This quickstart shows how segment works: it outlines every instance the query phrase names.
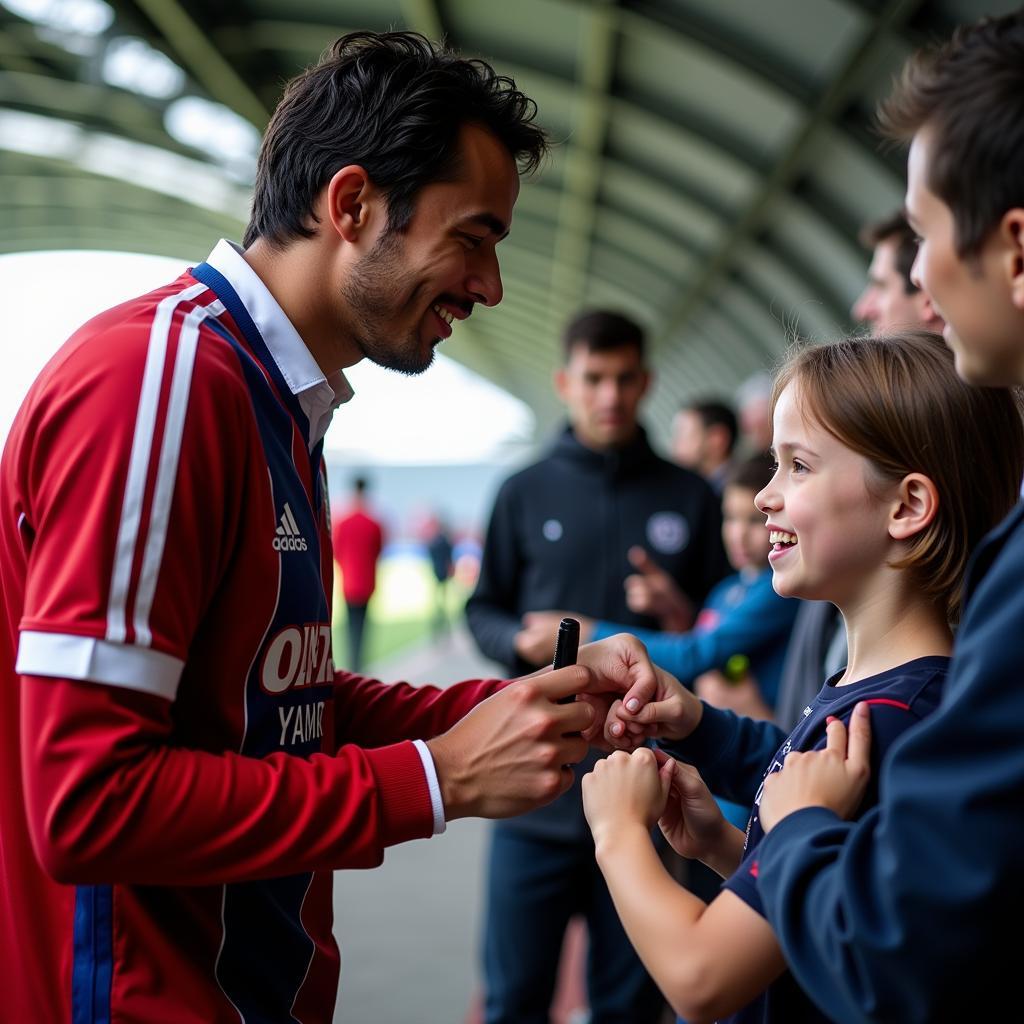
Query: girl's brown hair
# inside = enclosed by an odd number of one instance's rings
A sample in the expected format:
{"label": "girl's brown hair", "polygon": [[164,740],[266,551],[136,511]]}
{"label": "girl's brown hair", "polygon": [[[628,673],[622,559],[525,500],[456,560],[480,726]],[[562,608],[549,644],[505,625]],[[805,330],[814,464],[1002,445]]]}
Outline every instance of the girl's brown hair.
{"label": "girl's brown hair", "polygon": [[879,479],[894,482],[915,471],[931,478],[939,494],[939,508],[931,524],[911,539],[907,555],[893,566],[910,571],[921,590],[943,604],[950,622],[959,621],[963,575],[969,557],[980,539],[1008,513],[1019,496],[1024,468],[1024,430],[1019,403],[1009,390],[968,386],[956,375],[953,356],[939,336],[919,330],[882,337],[854,338],[799,350],[789,357],[775,378],[771,409],[789,383],[796,383],[802,413],[870,462]]}

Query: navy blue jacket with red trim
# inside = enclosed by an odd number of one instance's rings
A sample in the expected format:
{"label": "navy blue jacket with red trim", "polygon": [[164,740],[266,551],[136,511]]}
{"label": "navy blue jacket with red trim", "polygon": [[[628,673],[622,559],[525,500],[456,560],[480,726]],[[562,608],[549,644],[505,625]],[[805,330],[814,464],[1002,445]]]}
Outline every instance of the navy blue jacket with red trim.
{"label": "navy blue jacket with red trim", "polygon": [[1019,1008],[1019,932],[1024,911],[1024,689],[1021,685],[1021,642],[1024,635],[1024,507],[1020,506],[978,547],[966,583],[966,604],[941,705],[929,719],[903,736],[886,755],[881,770],[882,802],[857,822],[845,822],[823,808],[807,808],[783,819],[761,843],[758,886],[769,919],[797,979],[834,1020],[847,1024],[869,1021],[931,1022],[1003,1019],[1007,1008]]}

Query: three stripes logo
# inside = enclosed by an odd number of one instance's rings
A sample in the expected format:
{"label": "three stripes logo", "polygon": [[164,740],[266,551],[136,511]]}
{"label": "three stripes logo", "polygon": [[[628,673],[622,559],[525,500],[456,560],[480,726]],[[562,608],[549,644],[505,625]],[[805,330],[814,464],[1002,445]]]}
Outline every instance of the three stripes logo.
{"label": "three stripes logo", "polygon": [[291,551],[308,551],[307,540],[302,535],[289,504],[286,501],[273,542],[273,549],[280,552]]}

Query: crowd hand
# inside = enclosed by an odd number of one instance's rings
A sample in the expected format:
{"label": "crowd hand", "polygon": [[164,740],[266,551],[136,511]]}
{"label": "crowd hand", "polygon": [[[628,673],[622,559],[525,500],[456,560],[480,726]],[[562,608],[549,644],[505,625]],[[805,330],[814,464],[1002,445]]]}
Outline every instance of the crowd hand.
{"label": "crowd hand", "polygon": [[829,808],[842,818],[850,818],[861,802],[870,773],[869,757],[871,741],[868,704],[859,703],[851,715],[849,732],[838,718],[829,718],[826,745],[823,749],[806,752],[792,752],[787,755],[781,771],[769,775],[765,781],[758,812],[761,825],[767,833],[784,817],[802,808],[816,806]]}
{"label": "crowd hand", "polygon": [[748,674],[735,681],[731,680],[718,670],[712,670],[697,677],[694,684],[694,693],[703,701],[716,707],[732,711],[736,714],[758,719],[770,719],[773,715],[762,695],[759,687],[754,677]]}
{"label": "crowd hand", "polygon": [[596,845],[633,824],[649,830],[660,817],[668,796],[670,778],[668,774],[659,770],[654,752],[648,748],[639,748],[631,754],[617,750],[607,758],[600,760],[583,779],[582,785],[584,809]]}
{"label": "crowd hand", "polygon": [[626,577],[624,583],[627,606],[633,613],[658,618],[662,630],[672,632],[683,632],[691,628],[694,618],[694,609],[692,603],[680,589],[672,577],[654,561],[642,546],[633,546],[627,553],[627,558],[638,572]]}
{"label": "crowd hand", "polygon": [[572,785],[574,776],[571,766],[584,759],[590,746],[580,734],[593,725],[594,709],[585,702],[558,703],[561,699],[578,694],[592,684],[591,670],[579,664],[559,670],[540,673],[519,680],[483,701],[445,733],[427,742],[438,776],[447,820],[473,815],[490,818],[503,818],[523,813],[553,800]]}
{"label": "crowd hand", "polygon": [[683,739],[690,735],[700,722],[703,712],[703,703],[673,676],[658,666],[654,666],[654,687],[639,683],[631,686],[622,698],[612,703],[605,718],[604,736],[607,743],[621,749],[631,749],[651,738],[673,740]]}
{"label": "crowd hand", "polygon": [[594,620],[573,612],[553,611],[536,611],[526,613],[522,618],[522,627],[514,639],[515,650],[518,656],[528,663],[537,666],[549,665],[553,658],[558,627],[563,617],[572,617],[580,621],[580,643],[586,643],[593,632]]}
{"label": "crowd hand", "polygon": [[704,861],[713,858],[719,850],[728,823],[696,768],[691,765],[680,762],[659,750],[654,752],[660,764],[660,771],[669,780],[669,796],[658,822],[663,835],[677,853],[686,858]]}

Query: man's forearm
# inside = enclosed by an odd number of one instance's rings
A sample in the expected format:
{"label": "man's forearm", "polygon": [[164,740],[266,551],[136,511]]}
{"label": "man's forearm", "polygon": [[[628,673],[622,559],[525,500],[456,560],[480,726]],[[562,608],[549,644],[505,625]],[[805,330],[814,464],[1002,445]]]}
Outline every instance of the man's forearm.
{"label": "man's forearm", "polygon": [[168,704],[157,697],[91,683],[25,677],[23,682],[24,788],[30,829],[39,860],[56,879],[71,883],[216,884],[345,867],[370,867],[380,863],[386,845],[433,834],[433,815],[421,760],[411,742],[369,751],[347,746],[336,756],[317,754],[307,759],[281,752],[259,759],[231,752],[213,753],[172,745]]}

